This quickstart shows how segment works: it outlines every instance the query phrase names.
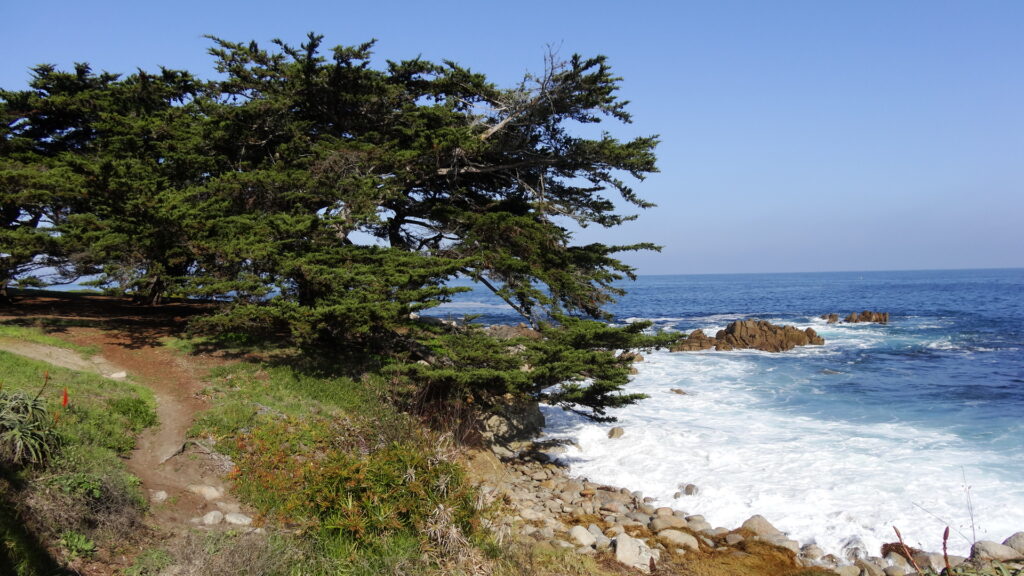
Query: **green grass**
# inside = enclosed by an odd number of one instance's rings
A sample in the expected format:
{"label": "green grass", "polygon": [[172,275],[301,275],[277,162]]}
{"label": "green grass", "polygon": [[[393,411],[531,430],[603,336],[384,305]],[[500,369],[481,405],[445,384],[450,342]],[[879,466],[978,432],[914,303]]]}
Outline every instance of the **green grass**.
{"label": "green grass", "polygon": [[399,413],[387,401],[387,382],[377,375],[356,379],[306,372],[295,367],[240,364],[214,370],[208,391],[214,406],[198,418],[191,434],[216,438],[217,448],[231,455],[237,467],[233,477],[237,493],[272,525],[301,526],[303,535],[297,546],[303,551],[303,563],[337,567],[322,573],[371,574],[402,572],[417,574],[434,572],[443,559],[458,555],[462,550],[441,550],[425,536],[428,524],[439,521],[433,514],[442,506],[452,512],[445,522],[470,538],[478,531],[473,490],[465,483],[461,469],[438,452],[439,442],[410,417]]}
{"label": "green grass", "polygon": [[[75,557],[86,557],[100,548],[115,548],[138,533],[146,502],[137,478],[127,472],[122,456],[134,447],[136,433],[156,422],[155,402],[149,390],[129,382],[109,380],[93,374],[72,371],[0,351],[0,380],[5,391],[22,393],[42,398],[56,422],[53,427],[60,440],[58,447],[43,464],[23,466],[0,463],[0,503],[4,509],[19,510],[19,514],[0,514],[0,532],[4,537],[5,547],[0,556],[0,573],[18,576],[39,576],[63,573],[58,565]],[[45,551],[47,542],[52,549],[62,549],[62,558],[50,558]],[[66,407],[61,402],[65,388],[70,399]]]}
{"label": "green grass", "polygon": [[71,350],[77,352],[82,355],[87,357],[92,356],[98,353],[98,349],[91,346],[82,346],[72,343],[50,334],[38,327],[29,327],[6,324],[0,324],[0,338],[8,338],[36,343]]}

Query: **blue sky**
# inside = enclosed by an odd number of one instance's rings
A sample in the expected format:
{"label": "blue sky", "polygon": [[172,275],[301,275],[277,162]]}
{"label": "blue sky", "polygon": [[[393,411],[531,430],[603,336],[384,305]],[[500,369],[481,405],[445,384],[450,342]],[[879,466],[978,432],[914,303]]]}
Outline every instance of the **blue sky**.
{"label": "blue sky", "polygon": [[274,2],[182,1],[171,3],[53,0],[37,4],[0,0],[0,14],[6,23],[0,53],[0,88],[23,89],[34,64],[88,62],[96,69],[125,73],[162,66],[213,75],[205,33],[237,41],[281,39],[298,44],[309,30],[324,34],[327,45],[354,44],[376,37],[378,61],[417,57],[454,60],[508,86],[528,71],[540,72],[548,45],[564,56],[605,54],[623,81],[622,95],[632,102],[633,125],[609,127],[621,138],[659,133],[659,173],[636,186],[642,196],[658,205],[624,228],[581,230],[578,240],[612,243],[657,242],[664,252],[625,256],[644,274],[1024,267],[1024,3],[1014,1],[946,2],[937,1],[619,2],[594,1]]}

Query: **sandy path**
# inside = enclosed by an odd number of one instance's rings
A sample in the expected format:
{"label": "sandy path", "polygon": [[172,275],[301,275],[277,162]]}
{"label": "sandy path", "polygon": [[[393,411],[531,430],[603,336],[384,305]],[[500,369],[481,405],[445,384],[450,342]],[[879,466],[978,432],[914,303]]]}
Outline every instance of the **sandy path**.
{"label": "sandy path", "polygon": [[210,357],[183,357],[161,345],[152,333],[141,337],[134,331],[76,327],[67,329],[62,337],[76,344],[98,348],[100,353],[85,359],[74,351],[10,338],[0,338],[0,349],[69,369],[96,373],[109,377],[125,371],[128,378],[151,389],[155,395],[159,423],[141,434],[127,464],[131,472],[139,477],[152,498],[151,516],[157,528],[177,532],[194,525],[192,520],[214,510],[229,513],[239,511],[239,504],[227,495],[224,480],[225,460],[197,446],[186,447],[187,433],[197,413],[207,405],[200,395],[208,369],[220,362]]}

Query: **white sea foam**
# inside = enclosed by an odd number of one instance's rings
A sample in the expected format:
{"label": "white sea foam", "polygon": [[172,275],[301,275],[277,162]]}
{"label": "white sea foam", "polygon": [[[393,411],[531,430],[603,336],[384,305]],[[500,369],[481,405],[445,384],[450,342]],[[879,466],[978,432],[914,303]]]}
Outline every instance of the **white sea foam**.
{"label": "white sea foam", "polygon": [[[973,449],[953,434],[894,423],[870,424],[801,416],[765,404],[765,373],[757,352],[671,354],[658,352],[649,355],[628,391],[648,393],[650,399],[615,412],[627,434],[615,440],[607,437],[608,426],[585,422],[557,409],[547,409],[550,435],[576,437],[579,446],[564,455],[573,473],[596,481],[640,490],[662,504],[705,516],[713,525],[735,528],[753,514],[761,514],[804,545],[812,542],[837,555],[861,544],[868,554],[878,554],[880,544],[894,540],[891,526],[899,526],[911,546],[939,551],[945,519],[952,525],[951,553],[966,554],[969,540],[972,531],[965,498],[964,476],[971,490],[978,538],[999,540],[1024,527],[1024,487],[1010,476],[998,474],[1004,456]],[[859,339],[873,339],[873,329],[844,328],[844,346],[855,345]],[[679,484],[697,484],[699,494],[673,499]],[[828,353],[827,347],[808,347],[799,354]],[[687,395],[672,393],[670,388],[681,388]]]}

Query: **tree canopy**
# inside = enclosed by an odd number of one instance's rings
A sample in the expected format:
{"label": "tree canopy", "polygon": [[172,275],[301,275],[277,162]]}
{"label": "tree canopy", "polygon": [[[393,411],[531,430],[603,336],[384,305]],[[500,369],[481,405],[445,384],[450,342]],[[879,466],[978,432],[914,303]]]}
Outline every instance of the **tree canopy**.
{"label": "tree canopy", "polygon": [[[604,57],[548,58],[543,72],[504,88],[449,60],[437,64],[420,58],[371,67],[372,43],[324,49],[321,36],[311,34],[302,45],[237,43],[210,37],[217,79],[203,80],[187,71],[138,72],[122,77],[78,64],[71,73],[39,65],[27,90],[0,90],[0,286],[32,283],[41,269],[66,279],[91,277],[94,284],[156,304],[165,295],[223,300],[223,310],[197,323],[203,329],[287,339],[306,348],[352,346],[378,354],[412,349],[412,355],[455,358],[455,339],[440,339],[414,321],[417,312],[446,301],[455,291],[445,283],[458,275],[471,278],[494,291],[559,348],[610,354],[605,324],[588,324],[581,318],[608,319],[605,306],[621,293],[615,282],[634,273],[615,256],[628,250],[657,249],[651,245],[574,244],[571,226],[614,227],[630,219],[616,206],[650,207],[629,185],[655,171],[655,136],[619,141],[606,130],[591,138],[580,136],[580,125],[630,122],[625,102],[616,95],[620,84]],[[581,357],[550,373],[498,378],[506,391],[542,396],[561,381],[564,402],[600,411],[625,381],[626,364],[619,361],[614,376]],[[620,347],[646,342],[637,328],[615,342]],[[505,349],[506,375],[524,360]],[[526,356],[547,354],[530,344]]]}

